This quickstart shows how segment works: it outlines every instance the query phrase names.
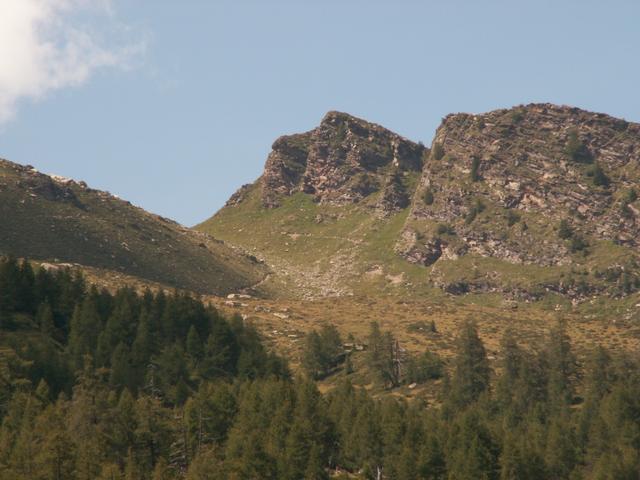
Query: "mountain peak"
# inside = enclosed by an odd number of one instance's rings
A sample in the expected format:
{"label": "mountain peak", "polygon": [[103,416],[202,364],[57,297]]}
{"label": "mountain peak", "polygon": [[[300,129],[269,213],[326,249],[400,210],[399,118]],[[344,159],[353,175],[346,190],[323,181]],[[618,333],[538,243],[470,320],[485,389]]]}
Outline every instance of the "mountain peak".
{"label": "mountain peak", "polygon": [[321,121],[321,125],[324,124],[333,124],[348,121],[358,121],[365,122],[365,120],[356,117],[348,113],[334,110],[330,110],[323,117]]}
{"label": "mountain peak", "polygon": [[[262,178],[263,204],[270,208],[277,207],[282,197],[301,191],[314,195],[316,201],[340,204],[358,202],[376,192],[385,190],[397,176],[410,171],[417,172],[421,170],[424,147],[408,140],[380,126],[342,112],[330,111],[323,118],[319,126],[312,131],[301,134],[284,136],[277,139],[267,160]],[[399,185],[395,181],[394,188]]]}
{"label": "mountain peak", "polygon": [[[243,193],[254,201],[237,202],[220,212],[204,226],[211,233],[263,253],[267,262],[271,259],[300,269],[299,286],[312,279],[320,284],[318,291],[367,291],[374,286],[415,291],[436,286],[450,293],[494,292],[531,300],[552,292],[577,299],[606,290],[616,296],[640,287],[640,258],[637,253],[640,236],[640,124],[564,105],[537,103],[477,114],[463,113],[449,114],[438,128],[430,151],[378,125],[341,112],[328,112],[318,127],[306,133],[282,137],[275,142],[261,179]],[[252,239],[241,233],[249,226],[243,218],[251,218]],[[269,207],[269,212],[253,210],[259,205]]]}
{"label": "mountain peak", "polygon": [[[605,114],[589,112],[578,108],[544,103],[513,107],[480,114],[453,114],[446,117],[436,133],[431,156],[424,169],[420,190],[428,193],[429,202],[414,202],[403,238],[411,240],[397,247],[407,259],[429,265],[443,257],[451,258],[468,255],[497,258],[515,263],[545,266],[570,264],[575,253],[602,241],[612,241],[620,245],[636,246],[640,234],[637,208],[627,198],[637,188],[640,165],[640,126]],[[573,232],[570,243],[555,232],[562,221]],[[437,228],[457,233],[448,236],[437,233]]]}

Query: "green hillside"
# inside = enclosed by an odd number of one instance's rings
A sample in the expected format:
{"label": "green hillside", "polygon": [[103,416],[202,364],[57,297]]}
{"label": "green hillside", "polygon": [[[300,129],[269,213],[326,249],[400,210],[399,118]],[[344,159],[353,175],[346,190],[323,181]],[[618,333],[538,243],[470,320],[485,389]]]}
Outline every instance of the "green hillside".
{"label": "green hillside", "polygon": [[118,272],[175,287],[203,293],[226,293],[248,288],[257,283],[267,274],[266,268],[251,258],[207,235],[190,230],[172,221],[149,213],[108,193],[91,189],[83,183],[44,175],[31,168],[0,160],[0,253],[50,262],[79,264]]}
{"label": "green hillside", "polygon": [[195,228],[253,252],[275,270],[266,284],[282,295],[305,297],[354,294],[389,293],[436,296],[473,293],[497,295],[516,301],[545,300],[550,304],[586,301],[595,295],[620,298],[640,288],[640,264],[637,252],[640,229],[638,196],[640,175],[640,125],[582,110],[545,104],[536,104],[479,115],[456,114],[445,117],[429,150],[368,121],[331,111],[316,129],[303,134],[280,137],[274,144],[261,177],[254,184],[241,188],[218,213]]}

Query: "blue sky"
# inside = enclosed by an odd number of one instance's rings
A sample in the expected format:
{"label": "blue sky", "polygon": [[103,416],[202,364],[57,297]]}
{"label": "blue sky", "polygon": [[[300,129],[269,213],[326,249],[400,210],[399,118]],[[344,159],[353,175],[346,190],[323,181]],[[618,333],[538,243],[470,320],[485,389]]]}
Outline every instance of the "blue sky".
{"label": "blue sky", "polygon": [[[295,1],[45,0],[4,0],[0,7],[0,18],[9,14],[35,28],[29,42],[4,42],[0,55],[13,60],[0,63],[0,157],[35,166],[42,171],[84,180],[96,188],[106,189],[147,209],[191,226],[213,214],[240,185],[258,178],[273,141],[280,135],[314,128],[327,110],[342,110],[381,124],[412,139],[429,143],[442,117],[451,112],[480,112],[531,102],[565,103],[640,122],[640,61],[640,1],[397,1],[353,0]],[[74,61],[64,62],[64,55],[38,56],[34,44],[45,39]],[[26,4],[51,4],[47,12],[8,12]],[[33,62],[16,73],[19,62],[33,54]],[[46,21],[59,30],[44,29]]]}

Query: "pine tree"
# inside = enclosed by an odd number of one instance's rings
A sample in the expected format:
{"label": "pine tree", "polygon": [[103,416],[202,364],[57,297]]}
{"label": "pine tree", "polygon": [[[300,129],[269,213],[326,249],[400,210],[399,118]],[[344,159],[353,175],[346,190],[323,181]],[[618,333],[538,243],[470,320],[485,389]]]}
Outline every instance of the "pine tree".
{"label": "pine tree", "polygon": [[194,325],[191,325],[189,329],[186,341],[187,351],[188,354],[196,364],[202,357],[204,352],[202,341]]}
{"label": "pine tree", "polygon": [[306,373],[313,379],[319,379],[325,374],[326,368],[325,361],[323,354],[322,344],[320,335],[315,330],[306,335],[302,359],[302,366]]}
{"label": "pine tree", "polygon": [[200,372],[203,378],[210,379],[229,376],[235,373],[235,369],[237,365],[240,349],[234,334],[227,323],[222,320],[218,320],[212,325],[211,332],[206,342],[203,360],[200,364]]}
{"label": "pine tree", "polygon": [[393,477],[398,476],[395,470],[396,464],[396,459],[400,456],[405,434],[405,427],[404,420],[405,414],[404,405],[392,398],[387,398],[380,401],[378,412],[382,437],[381,438],[383,446],[383,469],[386,475]]}
{"label": "pine tree", "polygon": [[398,480],[413,480],[418,478],[417,452],[416,451],[418,445],[405,443],[402,446],[401,452],[398,456],[394,469]]}
{"label": "pine tree", "polygon": [[500,480],[534,480],[548,478],[545,471],[544,464],[544,460],[541,458],[532,442],[532,433],[525,430],[520,430],[515,431],[510,429],[505,432],[503,439],[502,450],[500,456]]}
{"label": "pine tree", "polygon": [[37,435],[35,428],[36,419],[44,407],[44,403],[36,396],[28,392],[17,391],[12,397],[7,408],[7,414],[3,422],[0,432],[0,464],[6,464],[12,473],[7,478],[15,477],[32,478],[36,473],[37,466],[35,462]]}
{"label": "pine tree", "polygon": [[476,156],[473,156],[472,159],[470,171],[470,178],[472,182],[476,182],[480,180],[481,178],[479,172],[480,162],[480,158]]}
{"label": "pine tree", "polygon": [[208,447],[201,450],[194,458],[190,465],[186,476],[186,480],[208,480],[222,477],[221,459],[219,457],[219,453],[217,449],[212,447]]}
{"label": "pine tree", "polygon": [[68,404],[65,400],[60,400],[57,404],[48,406],[44,412],[37,418],[36,431],[39,438],[37,451],[35,455],[35,462],[38,466],[39,475],[33,478],[39,478],[57,480],[76,479],[74,459],[76,454],[76,448],[67,429],[66,420]]}
{"label": "pine tree", "polygon": [[134,396],[125,388],[121,393],[117,402],[110,410],[110,421],[105,428],[108,439],[108,449],[113,460],[118,464],[121,469],[126,469],[128,463],[130,463],[128,458],[132,453],[131,449],[135,446],[136,413]]}
{"label": "pine tree", "polygon": [[135,407],[135,442],[138,452],[137,457],[140,468],[145,472],[154,471],[154,476],[157,472],[153,468],[166,475],[166,460],[172,438],[169,412],[163,408],[160,400],[145,395],[138,398]]}
{"label": "pine tree", "polygon": [[225,442],[237,410],[237,404],[236,399],[229,385],[225,383],[202,383],[195,395],[190,398],[185,405],[185,416],[189,433],[192,457],[206,446],[212,444],[221,445]]}
{"label": "pine tree", "polygon": [[292,480],[304,477],[309,465],[309,458],[312,452],[315,456],[314,463],[321,465],[325,465],[327,461],[327,445],[331,436],[329,429],[323,400],[314,383],[301,379],[296,389],[296,397],[291,428],[286,439],[284,456],[287,466],[286,477]]}
{"label": "pine tree", "polygon": [[41,303],[38,309],[36,316],[36,321],[39,327],[41,332],[45,335],[49,337],[53,337],[55,333],[55,328],[52,308],[47,300],[46,302]]}
{"label": "pine tree", "polygon": [[131,328],[136,317],[134,311],[130,295],[128,291],[121,291],[116,298],[116,303],[114,309],[107,322],[98,339],[96,354],[97,364],[101,366],[108,366],[113,351],[120,342],[125,343],[130,340]]}
{"label": "pine tree", "polygon": [[153,472],[151,476],[151,480],[172,480],[176,477],[172,474],[172,470],[164,457],[161,457],[155,465],[155,468],[153,468]]}
{"label": "pine tree", "polygon": [[57,325],[66,336],[68,334],[69,324],[67,323],[72,315],[76,305],[80,303],[86,292],[86,284],[83,276],[80,271],[73,272],[69,269],[61,270],[56,273],[57,294],[55,303],[52,296],[51,298],[54,311],[54,315],[61,323]]}
{"label": "pine tree", "polygon": [[134,389],[132,371],[130,359],[130,354],[129,350],[125,344],[121,342],[116,347],[111,357],[110,364],[111,366],[109,380],[109,384],[116,389]]}
{"label": "pine tree", "polygon": [[571,382],[571,378],[575,369],[575,359],[571,350],[570,340],[566,332],[566,322],[560,318],[555,324],[550,333],[546,351],[549,368],[548,391],[549,400],[553,409],[563,408],[567,406],[571,403],[573,396],[573,387]]}
{"label": "pine tree", "polygon": [[275,461],[265,452],[260,438],[256,432],[247,437],[245,445],[239,457],[227,457],[225,464],[225,469],[228,473],[226,477],[230,480],[281,480],[283,477],[277,474]]}
{"label": "pine tree", "polygon": [[157,368],[156,373],[157,386],[165,393],[166,399],[174,403],[180,404],[184,400],[185,390],[189,381],[189,373],[185,355],[182,347],[178,341],[172,345],[165,347],[161,353],[156,359]]}
{"label": "pine tree", "polygon": [[549,478],[568,478],[577,462],[577,443],[572,426],[567,418],[564,415],[555,417],[551,421],[547,431],[547,440],[545,456],[544,460],[546,465]]}
{"label": "pine tree", "polygon": [[565,148],[565,152],[569,157],[572,160],[579,163],[590,163],[593,161],[593,157],[587,146],[579,139],[578,130],[572,129],[569,133]]}
{"label": "pine tree", "polygon": [[131,347],[131,363],[133,379],[136,385],[140,385],[143,383],[146,371],[151,358],[155,351],[155,337],[151,328],[150,321],[150,314],[143,308],[139,317],[136,334],[135,338]]}
{"label": "pine tree", "polygon": [[0,260],[0,328],[6,329],[13,327],[13,314],[16,308],[17,284],[18,286],[19,270],[15,258],[11,257],[2,257]]}
{"label": "pine tree", "polygon": [[329,477],[323,463],[324,461],[321,447],[316,444],[314,444],[309,451],[306,468],[303,475],[304,480],[327,480]]}
{"label": "pine tree", "polygon": [[497,479],[499,472],[498,458],[499,450],[488,429],[482,420],[476,408],[472,407],[455,420],[449,439],[447,458],[447,466],[449,477],[461,480],[492,479]]}
{"label": "pine tree", "polygon": [[337,439],[341,447],[336,453],[336,463],[344,467],[355,469],[356,448],[355,444],[349,441],[355,426],[356,417],[358,413],[358,401],[356,391],[349,380],[344,380],[331,391],[328,396],[328,415],[332,423],[335,427]]}
{"label": "pine tree", "polygon": [[386,387],[394,387],[399,385],[400,380],[397,362],[396,341],[390,332],[381,332],[378,322],[372,322],[370,326],[370,332],[368,338],[368,347],[367,358],[369,367],[379,383]]}
{"label": "pine tree", "polygon": [[478,399],[481,394],[488,390],[491,371],[484,346],[478,335],[476,325],[467,320],[463,325],[459,334],[456,345],[455,369],[450,388],[450,401],[457,407],[463,407]]}
{"label": "pine tree", "polygon": [[419,445],[419,449],[416,468],[418,472],[419,478],[434,480],[438,480],[446,478],[447,469],[443,445],[439,438],[434,433],[429,433],[424,441]]}
{"label": "pine tree", "polygon": [[144,471],[140,467],[137,460],[136,456],[134,453],[133,448],[129,448],[127,454],[125,465],[124,474],[124,480],[145,480],[146,476]]}
{"label": "pine tree", "polygon": [[169,341],[178,337],[177,332],[178,305],[177,305],[179,293],[174,292],[174,294],[167,297],[160,318],[160,323],[159,324],[163,340]]}
{"label": "pine tree", "polygon": [[611,388],[613,377],[611,365],[611,358],[608,352],[601,346],[597,346],[591,353],[587,361],[585,376],[583,387],[584,391],[584,403],[579,418],[578,433],[580,441],[584,445],[587,441],[590,429],[592,424],[597,417],[600,406],[602,400],[609,392]]}
{"label": "pine tree", "polygon": [[505,332],[501,342],[502,359],[501,363],[502,371],[496,386],[496,398],[503,414],[505,423],[513,428],[522,420],[531,406],[541,399],[536,389],[546,389],[546,380],[540,380],[533,357],[529,355],[518,345],[513,331],[509,328]]}
{"label": "pine tree", "polygon": [[445,154],[444,148],[440,142],[435,142],[431,151],[431,155],[434,160],[439,160],[443,158]]}
{"label": "pine tree", "polygon": [[352,430],[349,435],[343,442],[348,442],[353,450],[353,459],[356,465],[363,470],[370,476],[376,477],[382,470],[383,462],[383,450],[381,430],[377,413],[373,400],[363,394],[358,400],[357,413]]}
{"label": "pine tree", "polygon": [[303,477],[306,469],[311,447],[315,446],[311,441],[312,431],[312,426],[308,420],[301,418],[297,418],[292,424],[286,439],[284,458],[286,469],[282,478],[292,480]]}
{"label": "pine tree", "polygon": [[27,260],[23,260],[20,264],[17,279],[18,281],[16,290],[15,307],[18,311],[31,314],[35,314],[38,303],[36,300],[34,287],[35,283],[35,275],[31,263]]}
{"label": "pine tree", "polygon": [[74,387],[72,400],[70,406],[70,413],[67,420],[68,429],[76,446],[75,469],[78,480],[91,480],[99,477],[104,457],[108,450],[105,445],[104,423],[109,411],[107,387],[103,381],[101,373],[94,370],[89,357],[85,357],[84,368],[79,372],[77,381]]}
{"label": "pine tree", "polygon": [[77,370],[83,368],[84,356],[88,354],[94,356],[99,334],[102,328],[102,322],[99,313],[95,295],[90,294],[84,298],[80,305],[75,308],[71,321],[69,339],[67,347],[71,357],[73,367]]}

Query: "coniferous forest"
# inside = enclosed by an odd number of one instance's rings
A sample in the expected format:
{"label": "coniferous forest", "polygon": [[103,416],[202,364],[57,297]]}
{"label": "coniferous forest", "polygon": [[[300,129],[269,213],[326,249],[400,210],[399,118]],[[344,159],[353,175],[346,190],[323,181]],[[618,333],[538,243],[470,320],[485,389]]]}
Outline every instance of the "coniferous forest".
{"label": "coniferous forest", "polygon": [[[384,479],[585,479],[636,480],[640,474],[640,358],[594,346],[588,358],[578,361],[560,319],[542,346],[522,344],[514,331],[506,331],[496,367],[492,368],[472,318],[459,331],[455,356],[437,368],[443,386],[436,402],[406,401],[391,395],[373,395],[345,381],[324,395],[320,393],[313,379],[329,373],[332,361],[321,361],[337,333],[328,328],[308,340],[317,345],[318,359],[307,358],[306,376],[292,376],[284,360],[267,350],[255,329],[238,318],[224,318],[214,309],[183,293],[142,293],[123,288],[113,294],[88,285],[81,275],[65,270],[47,271],[10,258],[0,261],[0,479],[127,479],[296,479],[353,478]],[[383,373],[385,360],[374,350],[367,353]],[[381,375],[386,388],[393,389],[396,378]]]}

